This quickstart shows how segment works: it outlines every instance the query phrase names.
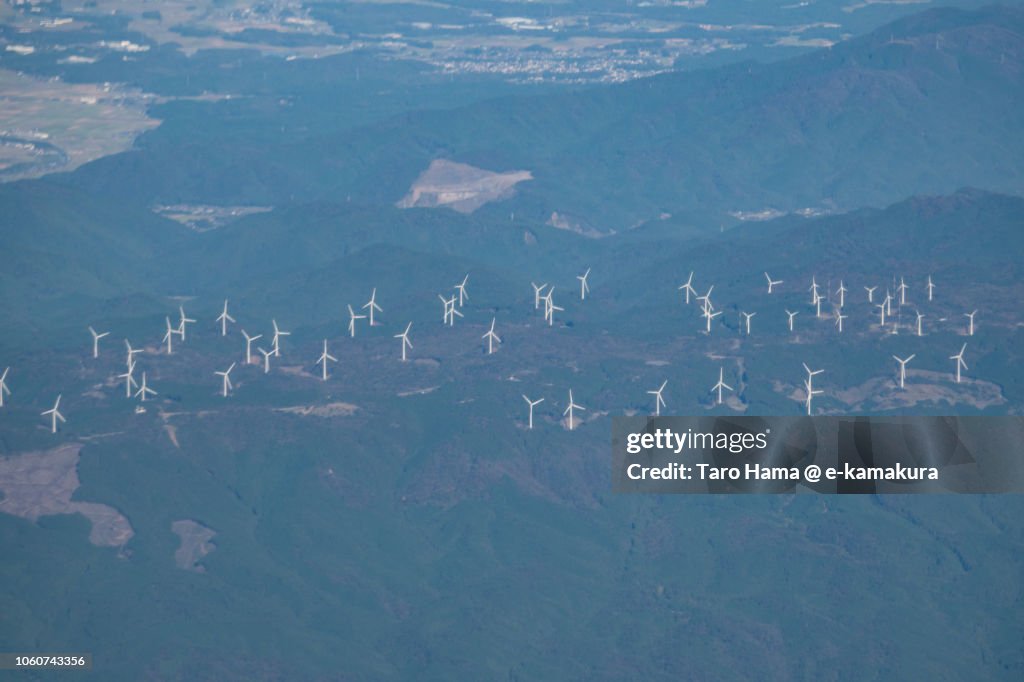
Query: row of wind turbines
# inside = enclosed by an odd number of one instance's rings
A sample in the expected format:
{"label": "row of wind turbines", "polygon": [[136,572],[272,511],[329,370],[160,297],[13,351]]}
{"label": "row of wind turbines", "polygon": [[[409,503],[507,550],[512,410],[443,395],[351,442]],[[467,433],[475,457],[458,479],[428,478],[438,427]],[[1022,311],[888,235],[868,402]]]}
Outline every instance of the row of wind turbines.
{"label": "row of wind turbines", "polygon": [[[139,399],[140,404],[159,393],[148,384],[146,371],[136,380],[137,355],[144,350],[133,348],[126,338],[126,371],[116,377],[124,380],[126,397]],[[833,305],[833,318],[839,333],[843,333],[847,289],[841,279],[833,302],[831,290],[828,297],[822,294],[815,276],[809,288],[816,319],[822,319],[821,306],[826,299]],[[712,321],[725,311],[716,310],[711,298],[714,288],[713,283],[703,295],[693,287],[694,274],[691,270],[687,280],[677,288],[684,293],[687,306],[692,300],[700,303],[706,334],[712,334]],[[874,304],[874,296],[877,286],[864,287],[868,302],[880,311],[880,328],[885,328],[887,318],[893,320],[892,305],[905,306],[908,286],[901,276],[899,286],[886,290],[885,298]],[[442,325],[454,327],[456,317],[463,318],[461,310],[469,299],[468,274],[452,288],[451,296],[437,295],[442,304]],[[178,322],[173,325],[169,316],[165,317],[165,332],[161,340],[168,355],[174,352],[175,337],[181,343],[186,342],[188,325],[198,322],[186,314],[183,306],[179,306]],[[349,316],[347,331],[354,339],[359,320],[367,320],[369,326],[378,326],[374,313],[382,313],[383,309],[377,302],[377,291],[374,287],[368,301],[356,311],[351,304],[346,305]],[[535,310],[543,309],[544,321],[552,327],[555,313],[566,310],[554,302],[554,286],[531,282]],[[260,345],[255,348],[261,354],[264,374],[271,372],[271,358],[281,357],[281,340],[292,333],[279,328],[276,319],[271,319],[272,331],[268,349]],[[808,416],[813,413],[813,397],[824,392],[814,388],[814,377],[823,373],[824,369],[813,370],[805,363],[804,402]],[[320,367],[320,379],[326,382],[329,377],[328,365],[339,361],[330,352],[325,338],[316,365]],[[718,381],[709,390],[718,406],[724,403],[723,392],[736,390],[724,380],[724,367],[719,367]],[[493,354],[502,341],[496,330],[496,317],[492,317],[489,329],[481,338],[487,343],[487,354]],[[413,345],[409,337],[412,326],[411,320],[402,332],[392,337],[400,340],[400,360],[405,362]],[[238,364],[234,361],[226,369],[213,372],[221,379],[221,396],[228,397],[232,392],[231,373]],[[215,320],[223,337],[228,336],[229,324],[237,324],[225,301],[221,313]],[[253,364],[253,343],[265,337],[261,334],[250,335],[243,327],[240,331],[245,340],[245,364]],[[646,391],[654,397],[654,415],[660,416],[661,409],[667,405],[663,395],[669,380],[664,380],[658,389]],[[575,411],[586,411],[585,407],[575,403],[569,388],[569,401],[562,416],[567,416],[569,431],[575,428]],[[899,389],[905,389],[907,364],[917,356],[912,354],[906,357],[892,356],[898,365]],[[40,414],[51,418],[51,431],[56,434],[58,421],[67,421],[59,409],[60,394],[53,407]],[[961,370],[969,369],[963,357],[967,346],[965,342],[959,352],[948,359],[955,360],[955,382],[961,383]],[[111,332],[98,332],[89,325],[92,344],[92,358],[99,358],[101,341]],[[582,275],[578,275],[580,300],[585,301],[590,289],[588,279],[592,271],[589,267]],[[544,402],[544,398],[534,400],[522,395],[528,406],[527,429],[533,429],[534,408]],[[768,295],[776,294],[784,282],[773,278],[765,271]],[[9,367],[0,376],[0,408],[4,403],[4,396],[11,393],[6,381]],[[751,322],[756,312],[740,311],[746,336],[751,334]],[[968,318],[967,335],[974,336],[976,310],[964,314]],[[794,318],[801,312],[786,310],[788,332],[794,333]],[[925,287],[929,301],[933,301],[935,285],[929,274]],[[916,334],[922,336],[922,313],[917,311]]]}

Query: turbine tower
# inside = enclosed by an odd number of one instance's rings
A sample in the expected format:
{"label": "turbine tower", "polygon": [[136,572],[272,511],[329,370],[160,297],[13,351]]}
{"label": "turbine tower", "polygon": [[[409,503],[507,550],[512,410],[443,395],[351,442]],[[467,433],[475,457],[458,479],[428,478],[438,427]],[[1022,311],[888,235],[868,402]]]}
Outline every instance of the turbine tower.
{"label": "turbine tower", "polygon": [[801,363],[807,374],[807,378],[805,379],[806,399],[806,406],[808,416],[812,415],[812,402],[813,396],[823,393],[823,391],[815,391],[812,386],[813,378],[816,375],[824,372],[824,369],[816,370],[811,370],[806,363]]}
{"label": "turbine tower", "polygon": [[906,358],[902,359],[895,355],[891,356],[899,363],[899,389],[905,389],[906,366],[917,354],[912,354]]}
{"label": "turbine tower", "polygon": [[956,383],[960,383],[961,379],[961,369],[969,369],[963,358],[967,343],[964,343],[960,351],[956,355],[950,356],[950,358],[956,360]]}
{"label": "turbine tower", "polygon": [[322,380],[326,381],[328,377],[328,373],[327,369],[329,360],[337,363],[338,359],[328,353],[328,348],[327,339],[323,339],[323,350],[316,363],[322,365]]}
{"label": "turbine tower", "polygon": [[458,305],[460,308],[464,306],[464,299],[467,300],[469,299],[468,293],[466,291],[466,287],[468,280],[469,274],[468,273],[460,284],[456,284],[454,288],[458,290]]}
{"label": "turbine tower", "polygon": [[792,312],[787,309],[785,311],[788,317],[788,328],[791,333],[794,329],[794,319],[798,312]]}
{"label": "turbine tower", "polygon": [[838,333],[842,334],[843,328],[843,320],[849,316],[847,315],[843,315],[839,313],[837,308],[835,316],[835,324],[838,328]]}
{"label": "turbine tower", "polygon": [[784,282],[781,280],[773,281],[767,272],[763,272],[767,281],[768,289],[767,293],[770,294],[773,292],[773,286],[780,285]]}
{"label": "turbine tower", "polygon": [[492,317],[492,322],[489,331],[482,336],[482,338],[487,339],[488,345],[488,354],[493,354],[493,346],[494,342],[501,343],[501,339],[494,331],[496,319]]}
{"label": "turbine tower", "polygon": [[709,391],[712,392],[717,391],[717,404],[719,405],[723,404],[722,391],[724,389],[731,391],[735,390],[733,388],[724,382],[724,368],[720,366],[720,370],[718,382]]}
{"label": "turbine tower", "polygon": [[59,394],[52,409],[41,412],[41,416],[45,416],[50,415],[52,419],[51,422],[51,433],[57,433],[57,422],[58,418],[62,422],[67,422],[63,415],[59,411],[59,406],[61,398]]}
{"label": "turbine tower", "polygon": [[285,336],[289,336],[292,332],[281,331],[276,323],[276,319],[272,319],[273,332],[272,341],[272,352],[274,356],[279,357],[280,355],[280,337]]}
{"label": "turbine tower", "polygon": [[125,379],[126,393],[126,398],[132,398],[132,388],[138,386],[138,383],[134,379],[133,374],[136,364],[136,362],[129,357],[129,363],[127,367],[127,371],[125,373],[117,375],[117,378],[121,378]]}
{"label": "turbine tower", "polygon": [[667,384],[667,380],[665,380],[657,390],[648,390],[647,393],[655,396],[655,416],[660,416],[660,407],[667,406],[663,398],[662,394]]}
{"label": "turbine tower", "polygon": [[752,313],[741,312],[740,314],[745,318],[746,335],[750,335],[751,318],[757,314],[756,312]]}
{"label": "turbine tower", "polygon": [[195,323],[196,319],[188,318],[183,310],[183,306],[179,306],[180,319],[178,332],[181,338],[182,342],[184,342],[186,338],[186,323]]}
{"label": "turbine tower", "polygon": [[886,307],[884,302],[880,304],[875,304],[875,307],[879,309],[880,319],[880,326],[883,327],[885,326],[886,318]]}
{"label": "turbine tower", "polygon": [[412,322],[410,320],[404,332],[397,334],[392,338],[398,338],[402,339],[401,344],[401,361],[404,362],[407,360],[406,353],[407,348],[411,349],[413,346],[409,340],[408,337]]}
{"label": "turbine tower", "polygon": [[918,311],[916,313],[916,322],[917,336],[922,336],[922,321],[925,316]]}
{"label": "turbine tower", "polygon": [[819,285],[817,284],[815,276],[812,276],[812,283],[808,290],[811,292],[811,305],[817,305],[820,298],[820,294],[818,290]]}
{"label": "turbine tower", "polygon": [[155,395],[158,393],[147,386],[147,379],[146,372],[143,372],[141,382],[135,396],[140,398],[140,402],[145,402],[147,398],[147,395]]}
{"label": "turbine tower", "polygon": [[697,293],[692,284],[694,273],[692,270],[686,282],[679,286],[677,290],[683,290],[685,293],[685,302],[688,306],[690,299],[691,294],[696,297]]}
{"label": "turbine tower", "polygon": [[535,401],[531,401],[525,394],[522,397],[527,403],[529,407],[528,429],[533,430],[533,408],[543,402],[544,402],[544,398],[539,399]]}
{"label": "turbine tower", "polygon": [[10,368],[9,369],[9,365],[3,372],[0,376],[0,407],[3,407],[4,403],[4,394],[9,395],[12,393],[6,383],[6,379]]}
{"label": "turbine tower", "polygon": [[587,280],[591,271],[591,268],[588,268],[585,273],[581,276],[577,276],[577,278],[580,282],[580,294],[581,300],[585,300],[585,296],[588,291],[589,293],[589,286]]}
{"label": "turbine tower", "polygon": [[569,402],[567,407],[562,416],[568,415],[569,419],[569,429],[570,431],[574,430],[574,408],[585,412],[585,408],[579,405],[575,404],[573,400],[572,389],[569,389]]}
{"label": "turbine tower", "polygon": [[269,373],[270,365],[270,357],[274,356],[275,354],[274,350],[267,351],[261,347],[258,347],[258,351],[263,355],[264,361],[264,372],[265,374]]}
{"label": "turbine tower", "polygon": [[230,373],[234,368],[236,364],[234,361],[226,371],[215,371],[216,374],[222,377],[222,396],[227,397],[230,389],[233,388],[230,378]]}
{"label": "turbine tower", "polygon": [[93,359],[98,358],[98,349],[99,339],[100,339],[109,335],[109,332],[97,333],[93,327],[89,325],[88,329],[92,337],[93,343]]}
{"label": "turbine tower", "polygon": [[356,314],[350,304],[347,305],[350,319],[348,325],[348,329],[351,338],[355,338],[356,320],[361,319],[366,319],[367,315]]}
{"label": "turbine tower", "polygon": [[836,292],[839,297],[839,307],[842,308],[845,306],[845,295],[848,290],[844,285],[843,281],[841,278],[839,287]]}
{"label": "turbine tower", "polygon": [[162,340],[166,343],[167,354],[172,354],[172,339],[174,334],[180,332],[172,327],[169,318],[165,316],[166,326],[166,331]]}
{"label": "turbine tower", "polygon": [[974,332],[974,319],[976,314],[978,311],[977,309],[972,312],[963,315],[968,318],[969,322],[968,327],[968,336],[973,336]]}
{"label": "turbine tower", "polygon": [[535,310],[540,308],[540,304],[541,298],[541,293],[547,285],[546,283],[539,285],[531,282],[534,292],[535,306]]}
{"label": "turbine tower", "polygon": [[227,326],[227,322],[235,323],[236,321],[228,312],[228,300],[225,299],[222,313],[218,317],[216,321],[221,323],[222,337],[226,336]]}
{"label": "turbine tower", "polygon": [[900,299],[899,303],[901,306],[906,304],[906,291],[908,287],[905,282],[903,276],[901,276],[899,286],[897,287],[897,291]]}
{"label": "turbine tower", "polygon": [[246,332],[243,328],[241,331],[246,341],[246,364],[252,364],[251,355],[251,346],[252,342],[261,338],[262,338],[262,334],[251,336]]}
{"label": "turbine tower", "polygon": [[932,279],[930,274],[927,279],[927,290],[929,303],[933,300],[933,291],[935,287],[932,280]]}
{"label": "turbine tower", "polygon": [[379,307],[375,300],[376,292],[376,288],[373,288],[370,300],[362,306],[362,309],[368,309],[369,313],[369,326],[376,326],[376,323],[374,319],[374,311],[383,312],[382,308]]}

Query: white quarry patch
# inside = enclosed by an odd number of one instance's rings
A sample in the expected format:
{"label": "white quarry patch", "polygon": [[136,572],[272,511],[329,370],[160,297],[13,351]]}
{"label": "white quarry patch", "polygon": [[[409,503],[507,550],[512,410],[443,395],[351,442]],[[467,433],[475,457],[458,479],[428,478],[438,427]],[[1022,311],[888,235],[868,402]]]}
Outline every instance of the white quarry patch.
{"label": "white quarry patch", "polygon": [[499,172],[489,171],[461,163],[440,159],[432,161],[429,167],[414,181],[406,195],[395,204],[400,208],[423,207],[447,207],[462,213],[471,213],[489,202],[506,199],[513,195],[515,185],[521,182],[534,179],[530,171],[522,170]]}

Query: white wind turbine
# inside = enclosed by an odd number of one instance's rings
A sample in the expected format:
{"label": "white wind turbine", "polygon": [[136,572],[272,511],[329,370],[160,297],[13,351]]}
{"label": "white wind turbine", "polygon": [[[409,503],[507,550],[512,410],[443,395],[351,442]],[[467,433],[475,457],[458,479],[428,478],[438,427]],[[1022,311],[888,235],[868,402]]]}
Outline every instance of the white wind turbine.
{"label": "white wind turbine", "polygon": [[798,312],[792,312],[787,309],[785,311],[788,316],[788,328],[791,333],[794,329],[794,319]]}
{"label": "white wind turbine", "polygon": [[807,414],[812,415],[812,402],[813,396],[823,393],[823,391],[815,391],[812,386],[813,378],[816,375],[824,372],[824,369],[816,370],[811,370],[806,363],[801,363],[807,374],[807,378],[805,380]]}
{"label": "white wind turbine", "polygon": [[811,292],[811,305],[817,305],[820,298],[820,294],[818,290],[819,286],[816,281],[816,277],[812,275],[812,283],[808,290]]}
{"label": "white wind turbine", "polygon": [[647,393],[655,396],[655,416],[660,416],[660,407],[667,406],[663,398],[662,394],[667,384],[667,380],[665,380],[657,390],[648,390]]}
{"label": "white wind turbine", "polygon": [[916,322],[917,334],[919,337],[923,335],[922,332],[922,322],[924,315],[918,311],[916,313]]}
{"label": "white wind turbine", "polygon": [[573,400],[572,389],[569,389],[569,402],[567,407],[562,416],[568,415],[569,419],[569,429],[570,431],[574,430],[574,408],[583,411],[587,409],[579,405],[575,404]]}
{"label": "white wind turbine", "polygon": [[126,393],[126,397],[130,399],[132,396],[132,388],[138,386],[138,385],[133,376],[133,374],[136,364],[134,360],[129,357],[129,363],[127,367],[127,371],[125,373],[117,375],[117,378],[121,378],[125,379]]}
{"label": "white wind turbine", "polygon": [[733,388],[724,382],[724,368],[720,367],[720,370],[718,382],[709,391],[713,392],[717,391],[717,404],[721,405],[723,403],[722,390],[725,389],[731,391],[735,390]]}
{"label": "white wind turbine", "polygon": [[815,300],[816,312],[816,318],[822,318],[821,311],[821,304],[824,298],[824,297],[819,294]]}
{"label": "white wind turbine", "polygon": [[9,395],[12,393],[6,383],[6,379],[10,368],[9,369],[9,365],[3,372],[0,376],[0,407],[3,407],[4,403],[4,394]]}
{"label": "white wind turbine", "polygon": [[886,307],[884,302],[880,304],[875,304],[875,307],[879,309],[880,319],[880,326],[884,327],[886,320]]}
{"label": "white wind turbine", "polygon": [[544,402],[544,398],[539,399],[535,401],[531,401],[525,394],[522,397],[527,403],[529,407],[528,429],[533,430],[533,408],[543,402]]}
{"label": "white wind turbine", "polygon": [[366,315],[356,314],[350,304],[347,305],[350,319],[348,325],[348,330],[350,333],[350,337],[354,338],[355,334],[356,324],[356,320],[361,319],[366,319]]}
{"label": "white wind turbine", "polygon": [[376,288],[373,288],[370,300],[362,306],[362,309],[368,309],[369,313],[369,325],[372,327],[377,325],[374,319],[374,311],[383,312],[383,311],[375,301],[376,293]]}
{"label": "white wind turbine", "polygon": [[173,350],[172,347],[172,339],[174,334],[179,333],[179,330],[174,329],[171,325],[169,317],[165,317],[166,325],[166,331],[162,340],[166,343],[167,353],[171,354]]}
{"label": "white wind turbine", "polygon": [[585,296],[588,291],[589,293],[589,286],[587,280],[591,271],[591,268],[588,268],[585,273],[581,276],[577,276],[577,278],[580,282],[580,294],[581,300],[585,300]]}
{"label": "white wind turbine", "polygon": [[316,363],[322,365],[322,380],[326,381],[328,377],[328,361],[338,362],[338,359],[328,353],[328,346],[327,339],[323,339],[323,350]]}
{"label": "white wind turbine", "polygon": [[251,336],[246,332],[243,328],[241,331],[246,341],[246,365],[252,364],[251,355],[251,345],[253,341],[260,339],[264,335],[259,334]]}
{"label": "white wind turbine", "polygon": [[711,333],[711,324],[714,317],[721,315],[723,311],[713,312],[706,310],[704,316],[706,320],[706,333],[709,334]]}
{"label": "white wind turbine", "polygon": [[839,287],[836,292],[839,297],[839,307],[842,308],[845,306],[845,295],[848,290],[844,285],[842,278],[840,281]]}
{"label": "white wind turbine", "polygon": [[864,288],[868,294],[868,302],[873,304],[873,297],[874,291],[878,288],[876,284],[876,286],[870,287],[865,286]]}
{"label": "white wind turbine", "polygon": [[464,299],[467,300],[469,299],[468,293],[466,291],[466,287],[468,280],[469,274],[466,274],[464,280],[460,284],[456,284],[454,288],[458,290],[458,305],[460,308],[464,306]]}
{"label": "white wind turbine", "polygon": [[178,332],[183,342],[186,340],[186,323],[195,323],[196,319],[188,318],[183,310],[183,306],[179,306],[179,311],[180,315]]}
{"label": "white wind turbine", "polygon": [[888,316],[892,316],[892,309],[891,309],[893,298],[891,294],[887,288],[886,292],[886,296],[884,300],[884,303],[886,307],[886,313]]}
{"label": "white wind turbine", "polygon": [[124,344],[125,342],[127,356],[126,359],[126,363],[129,367],[134,364],[134,355],[137,354],[142,353],[144,349],[133,349],[128,339],[124,339]]}
{"label": "white wind turbine", "polygon": [[773,292],[773,286],[780,285],[784,282],[781,280],[773,281],[767,272],[763,272],[767,281],[768,289],[767,293],[770,294]]}
{"label": "white wind turbine", "polygon": [[705,312],[715,309],[710,299],[710,296],[715,285],[711,285],[708,290],[707,293],[702,296],[696,296],[696,301],[703,301],[702,307]]}
{"label": "white wind turbine", "polygon": [[233,362],[226,371],[215,371],[216,374],[222,377],[222,396],[227,397],[230,389],[233,388],[230,378],[230,374],[236,364]]}
{"label": "white wind turbine", "polygon": [[63,415],[59,411],[59,405],[62,396],[59,394],[52,409],[41,412],[41,416],[45,416],[50,415],[52,419],[51,424],[51,433],[57,433],[57,422],[58,418],[62,422],[67,422]]}
{"label": "white wind turbine", "polygon": [[905,389],[906,366],[917,354],[913,354],[904,359],[894,355],[892,356],[899,364],[899,389]]}
{"label": "white wind turbine", "polygon": [[751,326],[751,321],[752,317],[756,315],[756,312],[752,313],[741,312],[740,314],[745,318],[746,335],[750,336],[751,330],[750,332]]}
{"label": "white wind turbine", "polygon": [[975,324],[974,321],[975,316],[978,311],[977,309],[970,313],[965,313],[964,316],[968,318],[969,322],[968,327],[968,336],[973,336]]}
{"label": "white wind turbine", "polygon": [[822,394],[823,390],[813,390],[810,380],[805,380],[805,402],[808,417],[812,414],[812,404],[813,396]]}
{"label": "white wind turbine", "polygon": [[412,322],[410,321],[403,333],[394,335],[394,338],[401,338],[401,359],[404,363],[407,359],[406,354],[407,347],[410,350],[413,346],[409,340],[408,336]]}
{"label": "white wind turbine", "polygon": [[227,322],[235,323],[236,321],[228,312],[228,300],[225,299],[222,313],[218,317],[216,321],[221,323],[222,333],[222,337],[226,336],[227,326]]}
{"label": "white wind turbine", "polygon": [[275,357],[280,357],[280,337],[285,336],[289,336],[292,332],[285,331],[281,331],[276,323],[276,319],[272,319],[273,333],[271,342],[272,346],[271,351]]}
{"label": "white wind turbine", "polygon": [[956,383],[960,383],[961,379],[961,369],[969,369],[963,358],[967,343],[964,343],[960,351],[956,355],[950,356],[950,358],[956,360]]}
{"label": "white wind turbine", "polygon": [[548,292],[543,298],[545,302],[545,318],[548,322],[549,326],[553,326],[553,317],[555,311],[565,311],[562,307],[555,305],[553,301],[553,292],[555,287],[552,286],[548,291]]}
{"label": "white wind turbine", "polygon": [[531,282],[534,291],[535,305],[535,310],[539,309],[542,298],[541,293],[547,285],[546,283],[539,285],[535,283]]}
{"label": "white wind turbine", "polygon": [[492,317],[492,322],[489,331],[482,336],[482,338],[487,339],[488,345],[488,354],[493,354],[493,346],[494,342],[501,343],[501,339],[494,331],[496,320],[497,319]]}
{"label": "white wind turbine", "polygon": [[679,286],[677,290],[683,290],[685,293],[685,302],[688,306],[690,299],[691,294],[696,297],[697,293],[692,284],[694,273],[692,270],[686,282]]}
{"label": "white wind turbine", "polygon": [[93,359],[98,358],[98,349],[99,339],[100,339],[109,335],[109,332],[97,333],[93,327],[89,325],[88,329],[92,337],[93,343]]}
{"label": "white wind turbine", "polygon": [[905,282],[903,276],[901,276],[899,286],[897,287],[897,291],[900,299],[899,303],[901,306],[906,304],[906,291],[908,287]]}
{"label": "white wind turbine", "polygon": [[840,314],[838,310],[836,310],[835,317],[835,323],[838,328],[838,333],[842,334],[843,328],[843,320],[849,316]]}
{"label": "white wind turbine", "polygon": [[147,379],[146,372],[142,372],[142,379],[135,396],[139,397],[141,402],[145,402],[147,398],[147,395],[157,395],[157,392],[147,386]]}
{"label": "white wind turbine", "polygon": [[932,280],[932,279],[930,274],[927,279],[927,290],[929,303],[933,300],[933,291],[935,287]]}
{"label": "white wind turbine", "polygon": [[264,363],[264,372],[265,374],[269,373],[270,365],[270,358],[275,354],[273,349],[269,351],[266,350],[261,347],[258,347],[258,351],[263,355]]}

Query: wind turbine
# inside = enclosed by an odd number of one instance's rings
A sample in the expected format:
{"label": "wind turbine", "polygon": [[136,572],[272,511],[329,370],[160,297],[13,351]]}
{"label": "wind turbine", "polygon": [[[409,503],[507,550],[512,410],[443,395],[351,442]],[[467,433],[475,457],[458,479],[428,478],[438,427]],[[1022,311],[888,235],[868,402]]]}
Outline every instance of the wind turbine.
{"label": "wind turbine", "polygon": [[144,349],[133,349],[130,343],[127,339],[123,339],[126,347],[127,357],[126,363],[129,367],[134,364],[133,356],[136,354],[142,353]]}
{"label": "wind turbine", "polygon": [[813,396],[822,394],[823,390],[813,390],[810,380],[805,380],[805,402],[808,417],[812,414],[812,404]]}
{"label": "wind turbine", "polygon": [[522,397],[527,403],[529,407],[528,429],[533,430],[533,408],[543,402],[545,400],[542,398],[535,401],[531,401],[525,394]]}
{"label": "wind turbine", "polygon": [[62,422],[67,422],[63,415],[59,411],[59,406],[61,398],[59,394],[52,409],[41,412],[41,416],[50,415],[52,419],[51,432],[55,434],[57,431],[57,422],[58,418]]}
{"label": "wind turbine", "polygon": [[236,364],[234,361],[226,371],[215,371],[215,373],[223,378],[222,387],[222,396],[227,398],[229,391],[233,387],[229,377],[230,373],[234,368]]}
{"label": "wind turbine", "polygon": [[545,301],[545,318],[548,322],[549,326],[553,326],[553,316],[555,311],[564,311],[564,308],[558,306],[553,303],[553,292],[555,287],[552,286],[548,291],[548,292],[543,298]]}
{"label": "wind turbine", "polygon": [[711,285],[705,295],[696,297],[696,300],[703,301],[703,309],[706,311],[704,312],[715,309],[710,299],[710,296],[715,285]]}
{"label": "wind turbine", "polygon": [[706,319],[706,333],[709,334],[711,333],[711,324],[714,317],[721,315],[723,311],[713,312],[707,309],[704,316]]}
{"label": "wind turbine", "polygon": [[226,336],[227,324],[228,322],[235,323],[236,321],[228,312],[228,300],[225,299],[222,313],[218,317],[216,321],[221,323],[222,333],[222,337]]}
{"label": "wind turbine", "polygon": [[373,288],[370,300],[362,306],[362,309],[369,309],[369,324],[371,327],[376,325],[374,318],[374,311],[383,312],[382,308],[378,306],[375,300],[376,292],[376,288]]}
{"label": "wind turbine", "polygon": [[137,387],[138,385],[133,376],[134,369],[136,365],[135,361],[129,358],[130,361],[128,365],[127,370],[124,374],[117,375],[117,378],[125,378],[126,393],[126,397],[130,399],[132,396],[132,386]]}
{"label": "wind turbine", "polygon": [[843,328],[843,320],[849,316],[840,314],[838,310],[836,310],[835,319],[835,323],[838,328],[838,333],[842,334]]}
{"label": "wind turbine", "polygon": [[899,384],[900,389],[904,389],[905,385],[906,366],[917,354],[913,354],[904,359],[902,359],[895,355],[891,356],[898,362],[900,367]]}
{"label": "wind turbine", "polygon": [[884,303],[879,304],[875,304],[875,307],[879,309],[880,319],[880,326],[884,327],[886,319],[886,307]]}
{"label": "wind turbine", "polygon": [[147,386],[147,379],[146,372],[143,372],[141,382],[135,396],[140,398],[140,402],[145,402],[147,398],[147,395],[155,395],[158,393]]}
{"label": "wind turbine", "polygon": [[589,286],[587,280],[592,268],[588,268],[586,272],[581,276],[577,276],[577,278],[580,282],[580,294],[581,300],[585,300],[585,295],[589,290]]}
{"label": "wind turbine", "polygon": [[328,361],[338,362],[338,359],[328,353],[327,340],[323,339],[323,350],[321,356],[317,359],[317,364],[322,364],[322,380],[326,381],[328,377],[327,366]]}
{"label": "wind turbine", "polygon": [[241,331],[246,340],[246,364],[252,364],[251,357],[251,346],[252,342],[261,338],[262,338],[262,334],[251,336],[243,329]]}
{"label": "wind turbine", "polygon": [[905,283],[903,276],[901,276],[899,285],[897,289],[900,299],[899,303],[901,306],[906,304],[906,298],[905,294],[908,287]]}
{"label": "wind turbine", "polygon": [[195,323],[196,319],[188,318],[185,313],[182,306],[179,305],[179,310],[180,316],[178,332],[183,342],[186,340],[186,323]]}
{"label": "wind turbine", "polygon": [[817,305],[820,298],[820,294],[818,290],[819,286],[816,281],[816,277],[812,275],[812,282],[811,287],[808,288],[811,293],[812,299],[811,301],[812,305]]}
{"label": "wind turbine", "polygon": [[892,309],[891,309],[893,298],[891,294],[887,288],[886,292],[886,296],[884,300],[884,303],[886,307],[886,314],[892,317]]}
{"label": "wind turbine", "polygon": [[464,304],[464,299],[468,300],[469,297],[466,291],[466,287],[468,280],[469,274],[466,274],[464,280],[460,284],[456,284],[454,288],[458,290],[458,306],[461,308]]}
{"label": "wind turbine", "polygon": [[848,290],[844,285],[843,281],[841,278],[839,287],[836,292],[839,296],[839,307],[843,308],[845,304],[845,294]]}
{"label": "wind turbine", "polygon": [[281,331],[276,323],[276,319],[272,319],[273,332],[272,341],[272,352],[274,356],[279,357],[280,355],[280,337],[289,335],[292,333],[285,331]]}
{"label": "wind turbine", "polygon": [[773,281],[767,272],[763,272],[767,281],[768,287],[768,294],[771,294],[773,291],[773,286],[780,285],[784,282],[781,280]]}
{"label": "wind turbine", "polygon": [[3,407],[4,403],[4,395],[10,395],[11,391],[6,384],[6,378],[8,374],[10,368],[7,366],[0,377],[0,407]]}
{"label": "wind turbine", "polygon": [[724,368],[720,367],[719,380],[709,391],[713,392],[717,390],[717,404],[721,405],[723,403],[722,392],[723,389],[727,389],[732,392],[734,389],[724,382]]}
{"label": "wind turbine", "polygon": [[501,339],[494,331],[496,319],[492,317],[491,329],[481,337],[488,340],[488,354],[493,354],[493,345],[495,341],[501,344]]}
{"label": "wind turbine", "polygon": [[798,312],[792,312],[785,308],[785,311],[788,316],[788,328],[790,332],[793,332],[794,326],[794,319]]}
{"label": "wind turbine", "polygon": [[264,361],[264,372],[265,374],[269,373],[270,365],[270,357],[274,356],[275,353],[273,349],[269,351],[266,350],[261,347],[258,347],[258,351],[263,355]]}
{"label": "wind turbine", "polygon": [[88,329],[92,337],[93,343],[93,359],[98,358],[98,343],[100,339],[109,335],[109,332],[97,333],[93,327],[89,325]]}
{"label": "wind turbine", "polygon": [[815,301],[816,309],[816,318],[821,318],[821,303],[824,298],[822,295],[818,295]]}
{"label": "wind turbine", "polygon": [[569,388],[569,404],[563,414],[564,417],[568,413],[569,421],[569,429],[570,431],[574,430],[574,409],[585,411],[586,408],[575,404],[573,400],[572,390]]}
{"label": "wind turbine", "polygon": [[741,312],[740,314],[745,318],[746,335],[750,336],[750,330],[751,318],[757,314],[756,312],[752,313]]}
{"label": "wind turbine", "polygon": [[961,369],[967,370],[968,367],[963,358],[967,343],[964,343],[960,351],[956,355],[950,356],[950,358],[956,360],[956,383],[960,383],[961,379]]}
{"label": "wind turbine", "polygon": [[963,315],[969,319],[968,332],[968,336],[973,336],[974,332],[974,317],[978,311],[977,309],[972,312]]}
{"label": "wind turbine", "polygon": [[919,337],[923,335],[922,332],[922,319],[925,316],[918,311],[916,313],[917,318],[916,319],[917,334]]}
{"label": "wind turbine", "polygon": [[172,353],[172,342],[173,334],[180,332],[172,327],[169,318],[165,316],[166,326],[166,331],[162,340],[166,343],[167,351],[168,355]]}
{"label": "wind turbine", "polygon": [[347,305],[350,318],[348,325],[348,330],[350,333],[350,337],[354,338],[355,334],[355,324],[357,319],[365,319],[367,315],[356,314],[350,304]]}
{"label": "wind turbine", "polygon": [[694,273],[692,270],[686,282],[679,286],[677,290],[683,290],[685,293],[685,301],[687,305],[690,303],[690,298],[691,294],[696,297],[697,293],[692,284]]}
{"label": "wind turbine", "polygon": [[667,384],[667,380],[665,380],[657,390],[649,390],[647,393],[655,396],[656,408],[655,416],[660,416],[660,406],[667,406],[663,398],[662,393]]}
{"label": "wind turbine", "polygon": [[932,281],[931,275],[929,275],[927,281],[927,287],[928,299],[930,303],[933,298],[933,291],[935,286]]}
{"label": "wind turbine", "polygon": [[394,338],[402,338],[401,347],[401,359],[404,363],[406,360],[406,350],[407,348],[411,349],[413,346],[409,340],[408,337],[412,322],[410,321],[403,333],[394,335]]}
{"label": "wind turbine", "polygon": [[535,310],[540,308],[540,304],[541,298],[541,292],[547,285],[546,283],[539,285],[539,286],[531,281],[531,285],[534,289],[535,301]]}
{"label": "wind turbine", "polygon": [[876,286],[870,287],[865,286],[864,288],[868,294],[868,302],[873,304],[873,297],[874,291],[878,288],[876,284]]}

